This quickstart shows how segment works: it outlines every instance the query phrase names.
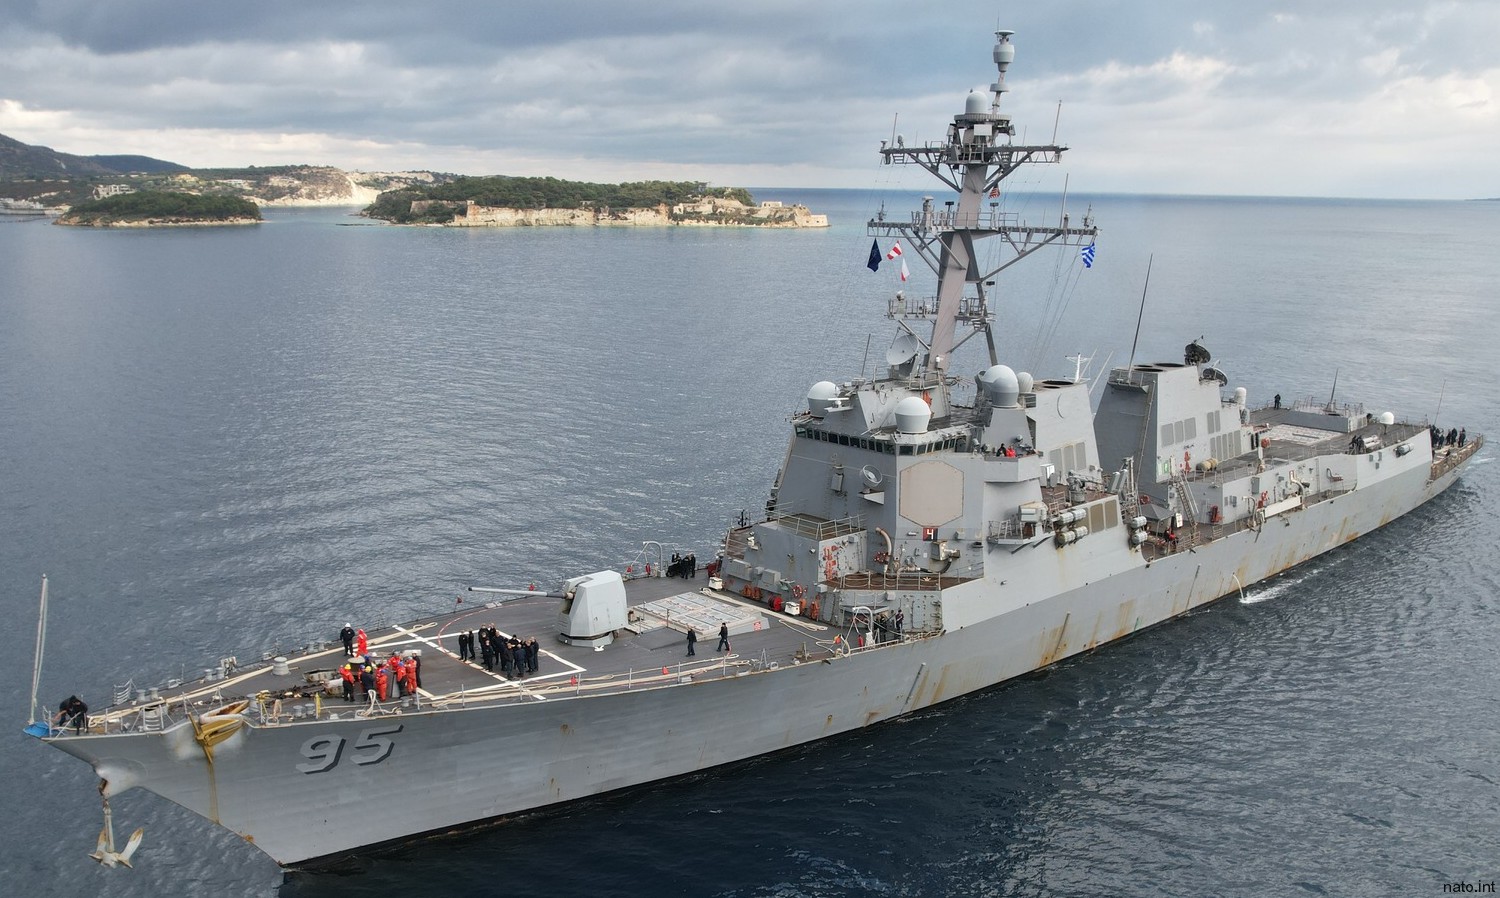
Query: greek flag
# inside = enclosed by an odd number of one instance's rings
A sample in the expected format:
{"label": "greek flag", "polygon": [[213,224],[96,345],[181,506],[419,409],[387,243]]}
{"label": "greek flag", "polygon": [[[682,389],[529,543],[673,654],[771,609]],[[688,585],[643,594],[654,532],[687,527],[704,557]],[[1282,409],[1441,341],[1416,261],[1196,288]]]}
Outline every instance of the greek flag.
{"label": "greek flag", "polygon": [[1091,243],[1081,249],[1080,254],[1082,262],[1085,268],[1091,268],[1095,257],[1095,243]]}

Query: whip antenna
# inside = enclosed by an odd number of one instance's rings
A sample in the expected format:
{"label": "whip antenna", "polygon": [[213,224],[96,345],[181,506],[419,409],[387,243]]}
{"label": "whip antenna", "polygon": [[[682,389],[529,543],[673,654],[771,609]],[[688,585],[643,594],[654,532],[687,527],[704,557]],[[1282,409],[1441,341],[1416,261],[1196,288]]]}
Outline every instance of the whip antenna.
{"label": "whip antenna", "polygon": [[1144,310],[1150,275],[1154,254],[1148,257],[1148,267],[1145,278],[1135,334],[1132,345],[1131,353],[1127,369],[1133,380],[1134,374],[1134,364]]}

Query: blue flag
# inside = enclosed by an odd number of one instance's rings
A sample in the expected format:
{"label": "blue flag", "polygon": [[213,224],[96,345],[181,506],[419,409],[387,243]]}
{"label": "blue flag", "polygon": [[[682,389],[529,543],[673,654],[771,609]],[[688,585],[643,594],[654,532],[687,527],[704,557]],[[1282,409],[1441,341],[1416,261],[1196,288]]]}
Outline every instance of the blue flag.
{"label": "blue flag", "polygon": [[1082,262],[1085,268],[1091,268],[1095,257],[1095,243],[1091,243],[1081,249],[1080,254]]}
{"label": "blue flag", "polygon": [[883,256],[878,245],[878,238],[872,242],[872,247],[867,264],[867,267],[872,271],[877,271]]}

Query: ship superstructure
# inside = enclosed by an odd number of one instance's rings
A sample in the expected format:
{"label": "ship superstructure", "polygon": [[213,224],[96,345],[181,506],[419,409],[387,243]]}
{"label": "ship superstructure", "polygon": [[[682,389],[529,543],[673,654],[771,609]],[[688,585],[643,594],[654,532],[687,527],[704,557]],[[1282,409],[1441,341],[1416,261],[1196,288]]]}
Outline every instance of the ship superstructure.
{"label": "ship superstructure", "polygon": [[[728,763],[877,723],[984,688],[1154,625],[1292,567],[1388,523],[1446,489],[1484,440],[1438,446],[1428,425],[1313,399],[1251,406],[1245,388],[1231,388],[1200,340],[1187,342],[1181,359],[1116,367],[1107,376],[1096,412],[1083,377],[1038,380],[1000,362],[993,333],[1000,273],[1043,247],[1088,247],[1098,235],[1091,218],[1029,224],[989,203],[1020,165],[1058,162],[1062,145],[1022,145],[1001,106],[1014,47],[1003,30],[995,46],[996,82],[970,95],[938,144],[881,147],[886,163],[922,166],[956,193],[953,203],[928,201],[907,220],[872,219],[871,233],[899,241],[938,275],[935,296],[895,295],[887,309],[898,330],[879,377],[814,383],[793,419],[789,447],[761,519],[731,526],[707,571],[667,563],[659,547],[626,570],[559,578],[558,591],[508,590],[498,602],[371,632],[365,657],[417,659],[427,678],[408,694],[338,699],[344,649],[321,642],[252,664],[226,659],[198,680],[128,693],[65,729],[39,722],[31,730],[53,746],[88,761],[101,776],[106,818],[96,858],[128,863],[141,839],[116,851],[107,800],[127,788],[146,788],[240,834],[282,864],[299,865]],[[540,666],[496,670],[464,655],[470,633],[493,626],[496,639],[541,638]],[[983,335],[988,364],[975,374],[955,370],[954,351]],[[985,241],[1005,247],[1005,262],[981,263]]]}
{"label": "ship superstructure", "polygon": [[[973,90],[940,143],[909,147],[897,139],[880,148],[885,163],[921,166],[958,195],[940,209],[931,197],[906,220],[878,217],[868,223],[872,233],[904,243],[938,275],[935,296],[895,295],[886,314],[899,325],[882,378],[813,384],[805,412],[795,417],[793,444],[768,504],[769,520],[727,540],[724,577],[731,590],[810,604],[834,617],[849,606],[901,613],[903,631],[930,632],[967,625],[998,610],[989,600],[970,608],[962,590],[943,595],[944,589],[983,579],[998,564],[994,549],[1048,535],[1057,497],[1043,490],[1071,484],[1080,515],[1095,514],[1096,529],[1118,523],[1118,508],[1106,514],[1103,497],[1083,498],[1100,471],[1086,383],[1051,379],[1041,383],[998,362],[993,331],[996,278],[1003,270],[1046,246],[1079,246],[1099,233],[1089,217],[1074,226],[1064,213],[1055,224],[1028,223],[986,201],[999,195],[1005,180],[1025,165],[1059,163],[1065,146],[1015,144],[1016,129],[1001,105],[1014,52],[1010,32],[1001,31],[993,52],[998,77],[988,90]],[[983,334],[990,366],[972,378],[951,371],[953,354],[964,342]],[[981,264],[982,247],[991,239],[1011,253],[991,269]],[[975,387],[972,405],[957,404],[954,389]],[[1069,527],[1072,541],[1085,531]]]}

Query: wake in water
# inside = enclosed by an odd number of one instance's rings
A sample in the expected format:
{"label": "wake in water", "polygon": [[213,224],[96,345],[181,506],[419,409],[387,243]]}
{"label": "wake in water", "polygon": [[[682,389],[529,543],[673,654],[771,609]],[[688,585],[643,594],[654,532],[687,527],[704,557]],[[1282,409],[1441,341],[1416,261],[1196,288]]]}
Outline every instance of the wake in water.
{"label": "wake in water", "polygon": [[1321,572],[1323,565],[1311,565],[1299,568],[1293,573],[1289,573],[1262,584],[1257,585],[1241,593],[1240,599],[1241,605],[1255,605],[1279,597],[1313,576]]}

